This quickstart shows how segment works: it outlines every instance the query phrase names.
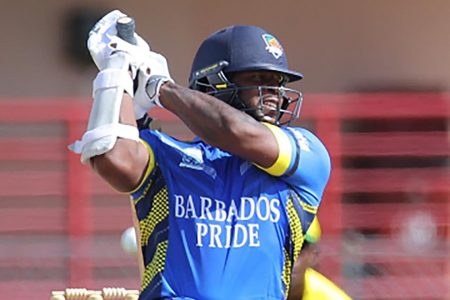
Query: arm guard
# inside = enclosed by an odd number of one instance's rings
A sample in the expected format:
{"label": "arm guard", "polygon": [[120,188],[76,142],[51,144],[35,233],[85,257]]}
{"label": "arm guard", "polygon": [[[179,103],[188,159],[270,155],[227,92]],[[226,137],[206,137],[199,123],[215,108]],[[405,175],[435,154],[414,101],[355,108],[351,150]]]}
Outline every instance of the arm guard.
{"label": "arm guard", "polygon": [[80,141],[77,141],[68,147],[75,153],[81,153],[81,162],[86,163],[92,157],[103,154],[111,150],[114,146],[118,137],[139,141],[139,133],[136,127],[119,123],[119,118],[122,100],[123,95],[125,91],[133,97],[133,82],[131,76],[128,74],[129,62],[127,54],[122,52],[117,52],[111,56],[106,69],[99,72],[94,82],[93,93],[93,103],[87,130]]}

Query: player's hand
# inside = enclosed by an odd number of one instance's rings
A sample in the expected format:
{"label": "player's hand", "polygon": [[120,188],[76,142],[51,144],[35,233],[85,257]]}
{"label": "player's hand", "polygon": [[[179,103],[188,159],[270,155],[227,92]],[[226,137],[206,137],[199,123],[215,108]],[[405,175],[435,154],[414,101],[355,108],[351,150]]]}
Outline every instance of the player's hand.
{"label": "player's hand", "polygon": [[134,98],[134,106],[136,117],[140,118],[150,109],[155,106],[162,106],[159,101],[159,91],[162,84],[169,81],[174,82],[170,75],[166,58],[160,54],[150,51],[149,51],[145,60],[139,67],[137,77],[137,87]]}
{"label": "player's hand", "polygon": [[118,19],[127,16],[118,10],[114,10],[109,13],[99,20],[89,33],[87,45],[92,58],[99,70],[102,70],[107,67],[109,59],[114,52],[121,51],[128,54],[130,57],[130,69],[132,72],[134,77],[139,66],[145,59],[150,49],[149,44],[136,33],[133,34],[138,44],[133,45],[123,40],[117,36],[116,24]]}

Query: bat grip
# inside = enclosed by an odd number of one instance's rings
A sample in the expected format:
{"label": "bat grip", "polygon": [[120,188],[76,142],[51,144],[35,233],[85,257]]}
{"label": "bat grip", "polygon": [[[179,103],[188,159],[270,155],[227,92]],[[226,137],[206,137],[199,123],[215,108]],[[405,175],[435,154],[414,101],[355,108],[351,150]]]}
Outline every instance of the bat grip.
{"label": "bat grip", "polygon": [[[118,37],[131,44],[137,45],[137,41],[134,35],[135,29],[135,22],[133,18],[127,17],[122,17],[117,20],[116,28],[118,33]],[[141,119],[137,120],[137,124],[139,129],[147,129],[149,128],[155,130],[161,130],[161,126],[158,121],[145,114]]]}
{"label": "bat grip", "polygon": [[127,17],[122,17],[117,20],[116,28],[118,33],[119,37],[125,41],[131,44],[136,45],[137,41],[134,35],[135,29],[135,22],[133,18]]}

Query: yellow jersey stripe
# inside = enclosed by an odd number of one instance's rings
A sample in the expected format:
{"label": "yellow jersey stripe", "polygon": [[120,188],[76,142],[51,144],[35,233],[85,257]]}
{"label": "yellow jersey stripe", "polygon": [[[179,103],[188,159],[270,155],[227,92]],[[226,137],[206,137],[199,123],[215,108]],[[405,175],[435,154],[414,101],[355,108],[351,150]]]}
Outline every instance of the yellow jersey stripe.
{"label": "yellow jersey stripe", "polygon": [[137,204],[143,199],[147,196],[147,194],[149,191],[153,183],[153,180],[150,180],[147,185],[146,185],[142,194],[137,198],[136,199],[132,198],[134,202],[135,206]]}
{"label": "yellow jersey stripe", "polygon": [[140,189],[145,181],[148,177],[155,166],[155,160],[154,153],[152,149],[149,144],[145,141],[141,139],[140,141],[145,145],[149,153],[149,160],[146,171],[144,177],[137,187],[129,193],[133,193]]}
{"label": "yellow jersey stripe", "polygon": [[303,209],[304,210],[312,214],[317,214],[317,208],[316,206],[312,206],[300,200],[301,201],[299,201]]}
{"label": "yellow jersey stripe", "polygon": [[290,286],[291,271],[292,267],[292,263],[288,252],[283,247],[284,257],[284,261],[285,261],[282,273],[282,280],[286,288],[284,293],[286,294],[284,295],[288,295]]}
{"label": "yellow jersey stripe", "polygon": [[300,204],[303,210],[309,213],[316,215],[317,213],[318,208],[317,206],[313,206],[301,200],[299,196],[298,198],[298,195],[294,193],[293,196],[295,201]]}
{"label": "yellow jersey stripe", "polygon": [[156,226],[162,221],[168,217],[169,213],[169,209],[168,192],[166,187],[163,187],[154,197],[152,208],[148,215],[144,219],[139,222],[139,226],[141,231],[141,242],[142,246],[147,245],[150,236],[153,232]]}
{"label": "yellow jersey stripe", "polygon": [[168,245],[168,241],[163,241],[157,245],[157,248],[153,257],[152,261],[146,267],[143,278],[142,282],[141,291],[145,290],[155,276],[160,273],[164,270],[165,261]]}
{"label": "yellow jersey stripe", "polygon": [[291,198],[288,199],[287,207],[287,211],[289,220],[289,224],[291,231],[291,239],[294,245],[293,254],[295,260],[298,256],[302,247],[304,240],[302,224],[299,216],[296,211],[292,202],[294,200]]}

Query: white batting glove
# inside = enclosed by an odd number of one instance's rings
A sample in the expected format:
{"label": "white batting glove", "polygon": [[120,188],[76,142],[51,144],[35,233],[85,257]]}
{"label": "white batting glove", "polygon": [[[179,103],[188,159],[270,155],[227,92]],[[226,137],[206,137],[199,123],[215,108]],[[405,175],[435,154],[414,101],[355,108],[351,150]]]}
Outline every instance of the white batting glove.
{"label": "white batting glove", "polygon": [[106,15],[101,19],[100,19],[89,33],[87,44],[90,54],[99,70],[103,70],[107,65],[109,59],[112,53],[118,51],[122,51],[126,53],[130,56],[130,66],[134,77],[139,66],[145,59],[150,48],[147,42],[141,38],[138,34],[134,33],[134,36],[137,42],[137,45],[133,45],[123,40],[117,36],[116,24],[118,19],[127,16],[118,10],[114,10]]}
{"label": "white batting glove", "polygon": [[170,75],[166,58],[160,54],[150,51],[147,53],[147,58],[139,67],[137,76],[138,84],[134,97],[134,108],[136,116],[139,120],[147,111],[156,106],[163,107],[159,100],[159,91],[162,84],[169,81],[174,82]]}
{"label": "white batting glove", "polygon": [[163,55],[150,51],[149,45],[138,34],[133,33],[138,45],[132,45],[118,37],[116,28],[117,20],[126,15],[118,10],[114,10],[103,17],[94,27],[90,32],[87,45],[93,59],[98,68],[102,71],[107,65],[113,52],[120,51],[127,54],[133,79],[137,79],[137,87],[135,86],[134,100],[133,102],[136,119],[139,119],[153,107],[157,105],[162,107],[159,101],[159,90],[162,84],[168,81],[174,82],[169,73],[167,61]]}

